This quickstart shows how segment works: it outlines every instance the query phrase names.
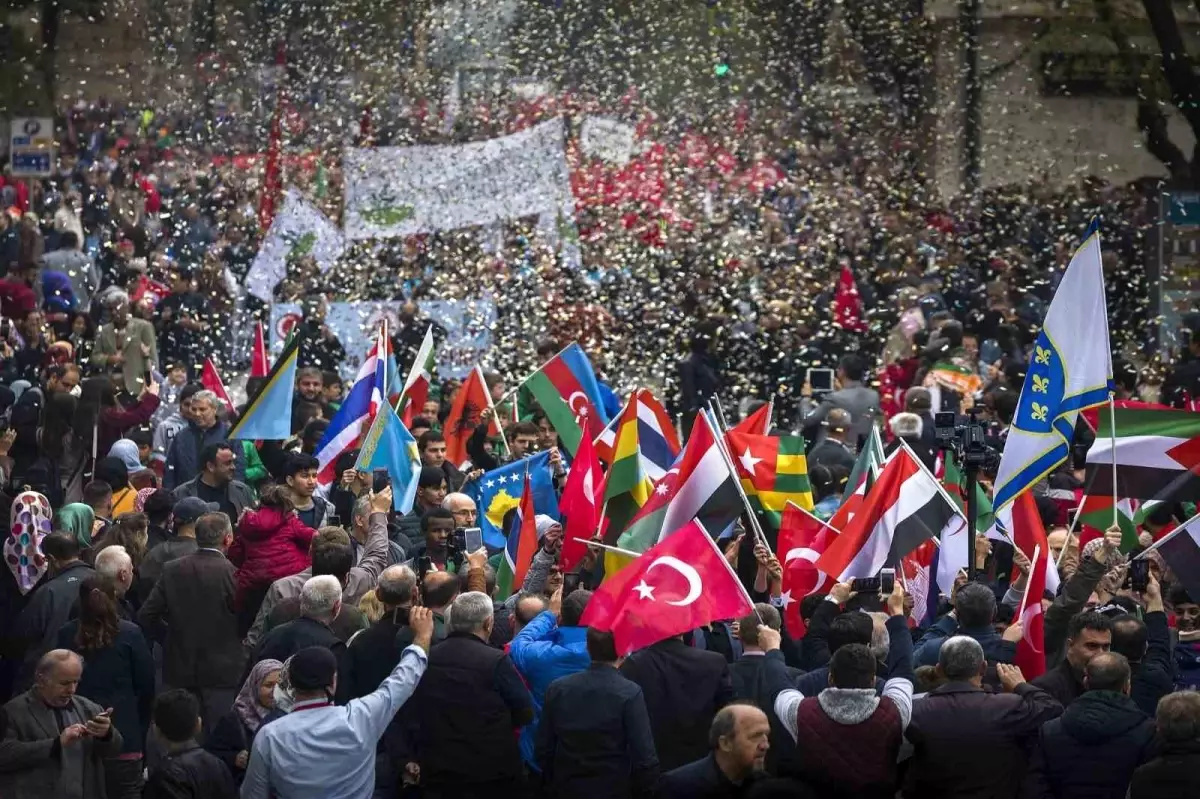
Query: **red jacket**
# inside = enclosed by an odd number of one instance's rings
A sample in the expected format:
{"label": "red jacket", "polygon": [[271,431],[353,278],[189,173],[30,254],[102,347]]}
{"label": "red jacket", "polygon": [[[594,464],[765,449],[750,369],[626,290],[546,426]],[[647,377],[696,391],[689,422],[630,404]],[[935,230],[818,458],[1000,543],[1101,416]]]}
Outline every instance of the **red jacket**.
{"label": "red jacket", "polygon": [[308,527],[292,512],[285,517],[277,508],[264,507],[245,512],[238,524],[236,537],[227,554],[229,559],[238,569],[236,573],[239,607],[243,596],[248,590],[269,587],[274,580],[301,572],[310,565],[310,544],[317,531]]}

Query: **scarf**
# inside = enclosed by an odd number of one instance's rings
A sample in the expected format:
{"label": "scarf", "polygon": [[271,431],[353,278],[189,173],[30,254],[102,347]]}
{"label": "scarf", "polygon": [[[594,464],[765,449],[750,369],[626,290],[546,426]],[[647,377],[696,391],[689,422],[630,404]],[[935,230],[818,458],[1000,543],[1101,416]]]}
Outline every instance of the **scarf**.
{"label": "scarf", "polygon": [[95,518],[94,510],[89,506],[83,503],[71,503],[61,508],[54,516],[55,527],[73,533],[82,548],[90,547],[92,540],[92,529]]}
{"label": "scarf", "polygon": [[42,540],[52,531],[52,512],[47,498],[39,493],[28,491],[18,495],[14,501],[11,510],[10,532],[4,543],[4,558],[16,581],[21,594],[27,594],[45,573],[48,565],[41,549]]}
{"label": "scarf", "polygon": [[233,704],[233,708],[241,721],[251,733],[256,733],[264,717],[270,712],[270,708],[265,707],[258,701],[258,693],[262,683],[270,673],[281,670],[284,666],[282,662],[272,659],[264,659],[255,664],[240,690],[238,695]]}

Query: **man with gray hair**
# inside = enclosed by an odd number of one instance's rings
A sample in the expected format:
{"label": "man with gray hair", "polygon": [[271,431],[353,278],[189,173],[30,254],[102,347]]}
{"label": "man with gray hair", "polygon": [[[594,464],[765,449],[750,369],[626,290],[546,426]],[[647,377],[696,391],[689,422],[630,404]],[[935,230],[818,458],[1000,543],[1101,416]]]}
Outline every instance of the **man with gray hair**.
{"label": "man with gray hair", "polygon": [[[349,533],[354,557],[354,565],[359,566],[370,553],[372,546],[378,546],[378,541],[372,542],[371,515],[373,511],[373,494],[365,493],[356,499],[352,507]],[[389,540],[385,518],[383,542],[387,549],[387,567],[406,561],[406,553],[411,544]]]}
{"label": "man with gray hair", "polygon": [[[342,586],[338,579],[330,574],[310,578],[304,583],[300,597],[300,617],[272,629],[263,637],[248,664],[247,669],[263,659],[274,659],[282,662],[305,647],[320,646],[330,650],[337,660],[338,672],[343,675],[351,674],[351,664],[346,646],[330,627],[342,609]],[[338,702],[343,703],[350,698],[352,680],[343,678],[337,686]]]}
{"label": "man with gray hair", "polygon": [[[221,403],[212,391],[204,390],[192,395],[187,425],[177,432],[168,449],[162,487],[172,492],[179,486],[196,478],[203,468],[202,454],[207,446],[228,440],[229,422],[220,418]],[[240,447],[234,447],[233,451],[235,458],[235,479],[240,480],[244,477],[244,459],[238,455]]]}
{"label": "man with gray hair", "polygon": [[914,749],[903,792],[906,799],[971,796],[1019,797],[1027,767],[1027,753],[1043,723],[1062,714],[1062,706],[1047,693],[1027,682],[1018,667],[1001,663],[995,668],[1006,693],[994,694],[983,690],[982,681],[987,665],[982,646],[972,637],[960,635],[947,639],[939,648],[937,673],[947,681],[914,705],[906,735]]}
{"label": "man with gray hair", "polygon": [[45,797],[73,797],[77,799],[101,799],[106,796],[104,760],[120,753],[123,739],[111,720],[112,711],[76,694],[84,665],[80,656],[70,650],[56,649],[46,653],[37,663],[34,687],[11,700],[2,708],[7,728],[0,742],[0,773],[4,774],[4,795],[13,799],[41,799]]}
{"label": "man with gray hair", "polygon": [[430,652],[429,666],[414,697],[421,733],[414,756],[420,767],[422,785],[433,794],[516,796],[522,792],[522,760],[514,730],[531,722],[534,716],[532,699],[508,654],[487,644],[494,623],[492,599],[484,593],[470,590],[456,597],[450,607],[447,638]]}
{"label": "man with gray hair", "polygon": [[412,641],[412,632],[408,623],[409,611],[420,604],[417,576],[410,567],[401,564],[390,566],[382,572],[373,592],[384,608],[383,615],[367,629],[355,635],[347,646],[351,671],[342,677],[353,682],[350,692],[351,697],[364,696],[374,691],[399,660],[404,648]]}
{"label": "man with gray hair", "polygon": [[101,326],[97,332],[95,348],[90,358],[90,364],[106,367],[106,373],[120,368],[126,390],[135,397],[143,391],[145,374],[158,367],[157,337],[152,323],[130,316],[130,297],[123,290],[107,293],[104,303],[110,320]]}
{"label": "man with gray hair", "polygon": [[1130,784],[1129,799],[1162,799],[1168,796],[1200,796],[1200,692],[1185,691],[1170,694],[1160,700],[1156,714],[1156,727],[1161,746],[1161,755],[1136,771]]}
{"label": "man with gray hair", "polygon": [[120,545],[112,545],[106,547],[95,556],[94,567],[96,571],[111,579],[116,590],[121,606],[122,613],[131,617],[130,608],[124,599],[131,586],[134,574],[132,560],[124,546]]}

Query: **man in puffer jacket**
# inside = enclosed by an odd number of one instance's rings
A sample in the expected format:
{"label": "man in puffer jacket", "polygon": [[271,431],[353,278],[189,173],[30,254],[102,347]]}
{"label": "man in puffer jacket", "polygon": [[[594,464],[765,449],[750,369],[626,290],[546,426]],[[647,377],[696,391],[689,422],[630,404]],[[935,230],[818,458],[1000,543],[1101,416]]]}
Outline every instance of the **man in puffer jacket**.
{"label": "man in puffer jacket", "polygon": [[898,779],[897,758],[912,712],[913,680],[913,646],[903,607],[904,593],[899,581],[887,601],[889,635],[888,678],[881,697],[875,691],[876,659],[869,646],[852,643],[838,648],[830,662],[829,674],[830,686],[814,697],[805,697],[791,686],[779,647],[780,633],[764,625],[759,628],[759,645],[766,651],[763,672],[770,693],[774,693],[773,711],[796,742],[796,774],[780,775],[797,777],[825,798],[893,799]]}
{"label": "man in puffer jacket", "polygon": [[1131,671],[1127,658],[1115,652],[1095,656],[1085,668],[1086,692],[1067,707],[1063,715],[1044,724],[1032,753],[1025,796],[1035,799],[1123,799],[1135,770],[1156,755],[1155,723],[1141,711],[1130,697]]}

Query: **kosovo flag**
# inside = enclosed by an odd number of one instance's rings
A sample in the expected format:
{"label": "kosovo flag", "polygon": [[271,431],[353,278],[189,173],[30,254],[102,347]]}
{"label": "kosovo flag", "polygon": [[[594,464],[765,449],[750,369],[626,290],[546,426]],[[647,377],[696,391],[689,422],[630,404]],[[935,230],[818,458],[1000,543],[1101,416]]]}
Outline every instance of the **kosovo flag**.
{"label": "kosovo flag", "polygon": [[526,472],[528,472],[535,512],[559,518],[558,499],[554,487],[551,467],[549,463],[549,452],[542,452],[527,458],[510,463],[486,473],[479,478],[467,484],[465,490],[477,503],[480,526],[486,546],[492,550],[503,549],[508,541],[503,525],[503,520],[506,513],[520,504]]}

